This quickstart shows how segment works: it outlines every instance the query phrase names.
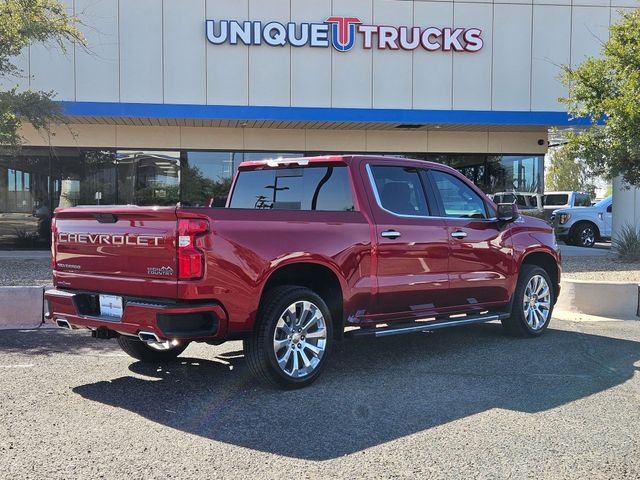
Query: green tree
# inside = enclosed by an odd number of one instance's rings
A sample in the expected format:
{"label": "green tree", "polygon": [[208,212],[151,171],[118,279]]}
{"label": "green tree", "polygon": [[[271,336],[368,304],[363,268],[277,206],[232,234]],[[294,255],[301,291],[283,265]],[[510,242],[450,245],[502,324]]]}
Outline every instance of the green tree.
{"label": "green tree", "polygon": [[620,175],[632,185],[640,186],[640,9],[623,14],[620,22],[610,28],[610,37],[603,45],[601,58],[590,58],[575,69],[565,66],[562,80],[568,88],[569,97],[561,100],[565,103],[570,114],[579,118],[590,118],[590,124],[588,128],[570,133],[568,137],[569,146],[575,158],[584,159],[592,173],[609,178]]}
{"label": "green tree", "polygon": [[[47,44],[55,43],[65,52],[65,43],[70,41],[84,45],[83,36],[77,27],[78,19],[66,11],[65,6],[54,0],[1,0],[0,5],[0,77],[17,77],[25,74],[14,63],[14,58],[27,46],[36,42]],[[20,92],[15,87],[8,90],[0,90],[0,146],[14,148],[20,145],[21,141],[19,130],[24,121],[29,121],[36,129],[45,129],[50,121],[61,119],[61,109],[53,100],[55,91],[41,92],[29,90]]]}
{"label": "green tree", "polygon": [[551,161],[545,176],[545,190],[550,191],[573,191],[588,192],[594,198],[596,187],[592,181],[593,177],[585,166],[583,162],[576,159],[570,146],[568,145],[561,145],[563,146],[553,148],[549,153]]}

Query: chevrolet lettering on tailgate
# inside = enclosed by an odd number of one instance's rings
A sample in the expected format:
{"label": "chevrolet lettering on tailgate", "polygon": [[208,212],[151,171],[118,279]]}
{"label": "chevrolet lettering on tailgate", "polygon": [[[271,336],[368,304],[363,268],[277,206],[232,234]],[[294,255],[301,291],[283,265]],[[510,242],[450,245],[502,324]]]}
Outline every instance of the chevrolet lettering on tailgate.
{"label": "chevrolet lettering on tailgate", "polygon": [[85,244],[108,245],[145,246],[160,246],[163,236],[139,235],[117,235],[109,234],[59,233],[57,237],[57,242],[63,244],[70,244],[74,243]]}

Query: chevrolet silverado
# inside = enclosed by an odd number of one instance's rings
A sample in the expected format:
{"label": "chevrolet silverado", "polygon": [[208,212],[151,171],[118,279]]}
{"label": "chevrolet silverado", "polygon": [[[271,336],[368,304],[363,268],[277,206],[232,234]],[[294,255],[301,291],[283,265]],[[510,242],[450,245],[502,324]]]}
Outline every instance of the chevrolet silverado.
{"label": "chevrolet silverado", "polygon": [[88,329],[95,338],[116,339],[124,351],[140,361],[155,362],[174,360],[192,341],[216,345],[229,340],[242,340],[249,368],[260,378],[286,388],[302,387],[314,381],[325,367],[334,342],[344,337],[396,335],[499,320],[509,334],[535,338],[548,327],[560,287],[560,257],[553,231],[544,221],[520,215],[514,204],[495,204],[458,171],[438,163],[368,156],[331,156],[323,157],[247,162],[240,165],[225,208],[101,206],[56,209],[52,230],[53,276],[55,289],[47,291],[47,320],[65,329]]}

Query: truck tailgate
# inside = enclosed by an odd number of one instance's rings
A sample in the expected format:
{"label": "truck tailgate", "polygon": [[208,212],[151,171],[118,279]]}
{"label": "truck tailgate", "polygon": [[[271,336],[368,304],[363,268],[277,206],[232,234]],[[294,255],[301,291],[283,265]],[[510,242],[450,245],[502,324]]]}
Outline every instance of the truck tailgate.
{"label": "truck tailgate", "polygon": [[155,297],[174,298],[177,290],[177,250],[176,246],[177,220],[175,207],[162,208],[152,207],[83,207],[57,210],[53,229],[54,243],[53,251],[54,265],[54,280],[58,287],[104,292]]}

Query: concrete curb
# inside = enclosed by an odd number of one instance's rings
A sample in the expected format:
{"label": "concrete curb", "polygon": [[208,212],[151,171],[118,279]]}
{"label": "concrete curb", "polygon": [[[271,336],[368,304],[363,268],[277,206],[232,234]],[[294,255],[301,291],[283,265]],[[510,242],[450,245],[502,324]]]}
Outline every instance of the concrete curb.
{"label": "concrete curb", "polygon": [[16,287],[0,287],[0,329],[31,329],[39,327],[42,324],[43,316],[44,287],[14,286]]}
{"label": "concrete curb", "polygon": [[574,322],[606,322],[629,321],[633,321],[635,320],[640,321],[640,318],[636,317],[617,318],[597,316],[578,313],[556,309],[554,309],[553,314],[553,318],[559,320]]}
{"label": "concrete curb", "polygon": [[640,285],[636,283],[618,282],[599,282],[567,279],[561,281],[561,294],[558,300],[554,314],[565,316],[567,320],[577,319],[581,318],[594,320],[600,318],[626,320],[640,320],[638,316],[640,301]]}

